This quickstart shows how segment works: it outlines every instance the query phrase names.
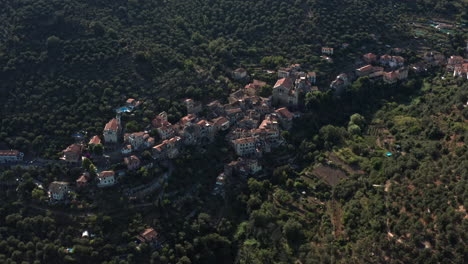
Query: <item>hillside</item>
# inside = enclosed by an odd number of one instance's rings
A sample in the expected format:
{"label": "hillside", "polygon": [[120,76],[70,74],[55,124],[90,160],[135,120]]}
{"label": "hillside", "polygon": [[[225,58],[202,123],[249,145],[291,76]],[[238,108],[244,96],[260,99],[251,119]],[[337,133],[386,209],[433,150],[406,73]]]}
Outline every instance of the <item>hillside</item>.
{"label": "hillside", "polygon": [[[1,14],[3,20],[1,32],[5,32],[0,43],[0,77],[2,81],[0,88],[2,122],[0,141],[6,141],[10,147],[24,150],[33,150],[52,158],[69,143],[73,134],[80,130],[96,133],[100,132],[115,106],[129,97],[140,98],[146,102],[146,117],[150,118],[161,109],[159,99],[164,98],[171,100],[172,110],[168,113],[176,118],[182,116],[178,99],[188,97],[206,100],[224,98],[233,86],[224,76],[233,68],[246,64],[257,63],[265,56],[283,56],[286,61],[295,59],[299,62],[309,62],[316,59],[322,45],[340,45],[346,41],[356,47],[369,42],[371,33],[382,34],[382,39],[389,39],[400,31],[392,29],[392,25],[398,21],[397,9],[391,7],[384,1],[359,1],[358,5],[351,1],[101,1],[97,4],[93,1],[22,1],[6,2],[6,12]],[[334,9],[338,2],[341,7],[339,13]]]}
{"label": "hillside", "polygon": [[413,0],[286,0],[7,0],[0,3],[0,205],[0,263],[17,264],[99,263],[104,264],[198,264],[433,263],[463,263],[467,259],[468,193],[468,8],[468,1]]}

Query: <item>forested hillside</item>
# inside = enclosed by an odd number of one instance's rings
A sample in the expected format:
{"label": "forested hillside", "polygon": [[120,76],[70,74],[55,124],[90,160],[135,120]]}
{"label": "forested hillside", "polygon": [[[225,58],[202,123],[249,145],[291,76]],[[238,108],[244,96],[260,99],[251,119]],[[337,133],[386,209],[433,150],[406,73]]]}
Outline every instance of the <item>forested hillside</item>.
{"label": "forested hillside", "polygon": [[[3,2],[1,20],[0,63],[0,97],[2,120],[0,139],[13,148],[33,151],[52,157],[69,143],[71,135],[80,129],[93,133],[99,132],[117,105],[128,97],[140,98],[146,102],[146,117],[151,118],[161,107],[162,103],[172,106],[169,115],[181,117],[179,101],[173,99],[188,97],[205,100],[223,98],[234,87],[224,76],[228,76],[228,69],[251,63],[258,64],[263,57],[272,55],[285,57],[284,63],[293,58],[299,62],[311,63],[318,54],[322,45],[340,45],[346,41],[357,47],[371,39],[369,35],[374,33],[388,39],[401,31],[398,22],[399,6],[390,6],[390,1],[271,1],[151,1],[147,0],[117,1],[45,1],[19,0]],[[159,102],[161,98],[168,98],[171,102]]]}
{"label": "forested hillside", "polygon": [[[53,178],[68,172],[56,167],[25,171],[18,169],[1,173],[2,181],[20,176],[24,180],[16,190],[2,191],[0,260],[10,263],[34,260],[38,263],[201,263],[281,263],[407,263],[462,263],[466,255],[467,179],[468,98],[467,83],[452,79],[441,80],[438,76],[415,82],[413,90],[390,101],[368,100],[382,106],[375,114],[351,115],[349,124],[324,126],[316,133],[299,134],[300,126],[293,129],[288,152],[298,156],[299,163],[293,166],[272,163],[273,173],[262,179],[249,179],[247,184],[233,187],[228,194],[226,202],[188,196],[174,203],[168,200],[145,210],[147,216],[157,214],[158,219],[145,218],[122,200],[112,200],[112,193],[100,193],[100,204],[108,213],[84,214],[74,209],[65,213],[56,207],[50,215],[41,212],[35,202],[44,198],[31,179],[41,175]],[[164,232],[165,247],[155,251],[147,247],[136,247],[131,237],[142,229],[148,221]],[[195,163],[201,165],[213,158],[198,154],[181,163],[189,173]],[[193,218],[187,218],[181,207],[203,211]],[[93,239],[80,238],[82,230],[89,230],[97,236]],[[339,183],[328,182],[330,175],[343,177]],[[219,221],[214,222],[221,209],[224,217]],[[63,251],[67,248],[74,248],[73,256]]]}
{"label": "forested hillside", "polygon": [[[233,263],[237,264],[390,263],[463,263],[467,259],[468,201],[468,82],[438,65],[419,72],[412,68],[407,78],[390,83],[364,77],[357,78],[339,94],[328,88],[338,74],[354,72],[365,53],[401,55],[410,67],[422,62],[424,51],[440,52],[443,58],[455,55],[466,56],[467,2],[430,0],[400,1],[392,0],[5,0],[0,2],[0,149],[17,149],[27,154],[22,166],[0,165],[0,263],[15,264],[31,263],[38,264],[86,263],[119,264],[135,263],[190,264]],[[149,124],[161,111],[167,111],[169,122],[174,124],[187,113],[183,99],[190,98],[205,105],[216,99],[225,103],[229,94],[243,87],[254,78],[267,83],[259,92],[269,95],[278,75],[267,72],[299,62],[304,71],[316,71],[318,88],[304,95],[304,107],[291,114],[291,128],[280,130],[282,145],[255,159],[264,167],[256,174],[231,176],[220,195],[213,188],[228,163],[238,158],[226,136],[229,131],[220,132],[208,145],[187,145],[180,155],[163,161],[157,160],[148,148],[134,152],[145,166],[131,170],[117,145],[89,146],[83,162],[71,165],[59,160],[60,152],[74,141],[73,134],[87,132],[86,141],[93,135],[101,135],[105,125],[129,97],[143,102],[134,112],[122,114],[125,133],[149,130],[148,135],[159,137]],[[54,201],[48,194],[50,183],[68,181],[73,185],[66,200]],[[116,185],[108,188],[98,188],[98,167],[116,174]],[[445,34],[431,26],[433,18],[452,23],[456,34]],[[157,243],[140,242],[139,236],[150,227],[157,232]],[[234,80],[230,71],[240,67],[246,68],[250,76],[245,80]],[[161,187],[139,199],[130,190],[151,186]],[[335,47],[332,64],[321,58],[321,47]],[[88,172],[93,174],[87,188],[78,188],[78,180]],[[415,36],[415,23],[426,31],[425,36]],[[199,116],[209,119],[204,108]]]}

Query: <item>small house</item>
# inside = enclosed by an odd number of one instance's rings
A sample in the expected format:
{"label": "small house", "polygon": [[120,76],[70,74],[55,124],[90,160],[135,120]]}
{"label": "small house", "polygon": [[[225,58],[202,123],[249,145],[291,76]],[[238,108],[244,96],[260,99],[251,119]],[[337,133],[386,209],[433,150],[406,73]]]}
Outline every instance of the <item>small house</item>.
{"label": "small house", "polygon": [[135,170],[139,168],[140,168],[141,162],[139,158],[137,156],[133,155],[132,156],[124,158],[124,162],[129,170]]}
{"label": "small house", "polygon": [[141,233],[137,236],[138,241],[141,243],[155,244],[158,242],[159,234],[152,228],[147,228]]}
{"label": "small house", "polygon": [[49,185],[48,192],[49,198],[52,200],[64,200],[69,191],[69,184],[68,182],[58,181],[54,181]]}
{"label": "small house", "polygon": [[232,77],[237,80],[239,80],[244,79],[247,75],[247,71],[243,68],[239,68],[235,70],[232,73]]}
{"label": "small house", "polygon": [[98,177],[98,187],[108,187],[113,185],[116,183],[115,176],[115,172],[113,171],[102,171],[102,172],[98,174],[97,179]]}

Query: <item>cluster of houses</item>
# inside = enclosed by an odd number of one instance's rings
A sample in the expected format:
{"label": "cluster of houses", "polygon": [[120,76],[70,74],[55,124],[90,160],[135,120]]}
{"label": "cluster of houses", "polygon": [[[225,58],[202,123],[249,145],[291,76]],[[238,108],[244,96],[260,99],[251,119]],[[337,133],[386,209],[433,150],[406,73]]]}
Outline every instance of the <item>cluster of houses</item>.
{"label": "cluster of houses", "polygon": [[448,72],[452,73],[453,71],[453,76],[456,77],[460,77],[468,80],[468,59],[464,59],[463,57],[459,56],[452,56],[448,59],[446,68]]}
{"label": "cluster of houses", "polygon": [[[243,171],[251,174],[259,172],[259,167],[257,159],[283,143],[281,135],[281,130],[291,128],[293,119],[299,115],[290,112],[288,108],[297,109],[302,103],[302,96],[313,89],[312,85],[315,81],[315,73],[307,73],[300,71],[300,65],[293,65],[278,71],[279,79],[273,89],[273,97],[265,98],[258,95],[265,82],[254,80],[243,88],[229,95],[228,103],[222,104],[217,100],[205,105],[188,98],[184,102],[188,114],[172,125],[166,112],[161,112],[151,121],[151,125],[161,141],[159,142],[146,131],[131,133],[124,133],[120,113],[105,125],[102,133],[104,143],[118,146],[123,142],[120,152],[123,157],[123,161],[128,170],[135,170],[141,167],[141,162],[136,154],[144,150],[150,150],[155,162],[177,158],[186,146],[193,146],[202,147],[213,142],[216,136],[220,133],[226,134],[226,139],[230,144],[235,152],[242,160],[237,162],[238,166],[230,165],[231,171]],[[76,143],[69,146],[64,150],[62,159],[71,163],[77,163],[81,161],[85,147],[83,144]],[[98,187],[107,187],[116,184],[114,171],[103,171],[98,173],[96,182]],[[50,199],[59,200],[64,199],[69,188],[49,188]],[[76,180],[76,186],[81,187],[87,185],[90,180],[89,174],[85,173]],[[101,136],[96,135],[90,139],[88,146],[102,144]],[[64,185],[64,182],[55,182],[50,186]],[[234,174],[224,172],[225,177],[229,177]],[[136,100],[127,100],[128,105]],[[220,178],[217,185],[224,180]],[[244,169],[252,165],[252,169]],[[274,105],[280,107],[275,110]],[[202,112],[207,114],[201,117]]]}
{"label": "cluster of houses", "polygon": [[346,88],[350,85],[354,79],[361,77],[367,77],[374,81],[382,80],[384,83],[391,84],[407,79],[408,73],[408,69],[405,65],[405,59],[400,56],[393,56],[385,54],[381,56],[371,53],[368,53],[362,56],[363,63],[360,67],[356,68],[354,73],[342,73],[337,76],[336,79],[331,82],[330,89],[333,89],[337,95],[342,94]]}
{"label": "cluster of houses", "polygon": [[[405,59],[400,56],[393,56],[385,54],[379,57],[372,53],[370,53],[363,55],[363,60],[368,64],[355,70],[358,77],[367,76],[370,78],[382,78],[385,83],[393,84],[399,80],[403,80],[407,78],[408,74],[408,68],[404,67],[405,63]],[[385,72],[385,68],[390,69]]]}
{"label": "cluster of houses", "polygon": [[278,80],[273,88],[272,97],[272,103],[275,105],[287,106],[293,109],[298,109],[304,104],[303,99],[307,93],[319,89],[315,86],[313,86],[316,82],[316,72],[307,72],[301,71],[301,66],[298,64],[294,64],[287,68],[280,68],[278,71]]}
{"label": "cluster of houses", "polygon": [[[290,129],[294,118],[299,116],[297,110],[303,106],[306,93],[319,90],[316,85],[316,73],[304,71],[298,63],[277,70],[278,79],[273,87],[272,96],[267,98],[259,96],[261,89],[268,84],[262,81],[254,80],[240,89],[230,94],[225,105],[216,100],[204,105],[191,99],[184,100],[187,114],[174,124],[169,122],[167,112],[160,112],[151,122],[151,126],[161,139],[159,143],[146,131],[123,134],[120,112],[106,124],[102,133],[105,144],[116,144],[123,141],[123,146],[120,150],[128,170],[136,170],[142,165],[140,159],[135,154],[143,150],[150,150],[155,162],[177,158],[187,146],[202,147],[214,141],[216,135],[222,133],[240,159],[225,165],[225,170],[217,178],[215,193],[220,193],[222,188],[232,175],[249,175],[257,173],[262,169],[257,159],[281,145],[284,141],[281,136],[281,131]],[[404,57],[384,54],[380,56],[372,53],[368,53],[362,56],[362,64],[353,73],[340,73],[329,86],[339,95],[356,78],[366,76],[372,80],[381,80],[388,84],[407,79],[408,73]],[[461,76],[468,78],[468,65],[463,57],[453,56],[447,60],[442,54],[426,53],[423,58],[425,64],[433,66],[446,66],[448,71],[453,72],[454,76]],[[80,162],[84,145],[72,144],[64,150],[62,159],[69,162]],[[98,174],[96,186],[103,187],[111,186],[116,183],[114,171],[103,171]],[[245,79],[248,75],[245,69],[239,68],[231,72],[233,79]],[[141,103],[132,98],[127,100],[126,106],[132,109],[138,107]],[[89,174],[83,174],[77,181],[77,185],[82,186],[89,180]],[[101,144],[101,138],[96,135],[90,139],[88,146]],[[322,55],[333,55],[334,48],[322,47]],[[2,157],[0,152],[0,163]],[[400,50],[394,52],[398,54]]]}

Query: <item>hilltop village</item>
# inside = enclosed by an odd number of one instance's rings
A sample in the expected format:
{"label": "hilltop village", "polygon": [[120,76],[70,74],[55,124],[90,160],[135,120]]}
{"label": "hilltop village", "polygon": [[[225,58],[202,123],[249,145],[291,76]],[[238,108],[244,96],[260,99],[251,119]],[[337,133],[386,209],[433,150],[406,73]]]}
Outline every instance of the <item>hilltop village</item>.
{"label": "hilltop village", "polygon": [[[226,163],[213,184],[212,194],[224,197],[226,186],[235,178],[244,179],[248,176],[261,174],[264,166],[262,157],[284,146],[285,142],[283,134],[292,128],[295,119],[301,116],[305,108],[305,98],[308,93],[331,91],[338,98],[359,78],[367,78],[372,82],[382,82],[390,86],[406,80],[410,70],[415,74],[421,74],[434,67],[445,67],[447,74],[468,80],[468,61],[461,56],[452,56],[448,58],[439,53],[427,52],[418,63],[407,65],[404,58],[399,55],[401,49],[393,49],[393,55],[368,53],[363,55],[353,71],[340,73],[327,87],[317,87],[317,73],[303,68],[300,64],[292,64],[268,73],[277,75],[277,80],[271,88],[271,95],[267,97],[260,96],[262,89],[269,86],[266,82],[251,78],[245,68],[239,68],[231,72],[231,78],[235,80],[251,80],[248,84],[229,95],[226,103],[216,100],[204,104],[189,98],[184,100],[186,115],[173,124],[169,121],[168,114],[164,111],[156,115],[149,123],[143,125],[147,128],[141,132],[126,133],[122,119],[123,115],[140,110],[145,102],[130,97],[123,106],[116,108],[116,116],[111,118],[103,128],[102,135],[82,136],[64,150],[60,161],[72,167],[80,167],[83,173],[73,182],[63,181],[55,181],[46,187],[50,204],[67,204],[75,200],[73,192],[88,193],[88,198],[93,196],[96,187],[101,189],[121,184],[118,179],[124,176],[128,172],[146,168],[160,167],[164,169],[163,175],[148,183],[137,186],[120,186],[123,194],[132,199],[138,199],[161,190],[172,172],[172,161],[180,156],[189,148],[201,151],[221,136],[230,147],[232,152],[237,158]],[[0,155],[0,163],[9,164],[21,164],[24,154],[16,150],[1,150]],[[138,236],[139,242],[159,245],[158,234],[153,228],[148,228]],[[322,50],[322,60],[332,61],[334,49],[325,47]],[[112,170],[114,162],[126,165],[124,169]]]}
{"label": "hilltop village", "polygon": [[[356,78],[367,77],[373,82],[380,81],[390,85],[407,79],[409,70],[417,74],[424,72],[433,67],[445,67],[447,72],[463,79],[468,79],[468,61],[459,55],[447,58],[440,53],[426,52],[420,62],[406,66],[404,57],[398,55],[402,50],[397,48],[392,51],[395,55],[366,53],[362,56],[354,71],[339,74],[327,87],[317,87],[317,74],[302,68],[300,64],[293,64],[287,67],[281,67],[275,72],[278,78],[272,89],[271,96],[262,98],[259,94],[263,87],[269,86],[266,82],[254,79],[244,87],[230,94],[225,105],[218,100],[204,104],[189,98],[184,100],[187,115],[174,124],[168,121],[168,113],[160,112],[147,126],[148,130],[126,134],[121,118],[122,114],[138,110],[144,102],[131,98],[125,101],[125,105],[116,109],[117,114],[104,126],[102,135],[93,135],[87,143],[82,139],[64,149],[61,159],[72,166],[81,166],[83,162],[103,155],[114,160],[120,159],[129,171],[137,170],[141,167],[150,167],[170,164],[170,160],[177,158],[188,147],[201,148],[212,143],[218,135],[222,135],[239,158],[224,165],[225,169],[218,175],[212,193],[223,195],[224,186],[233,175],[249,176],[262,172],[261,156],[282,146],[285,141],[281,132],[290,130],[294,119],[300,117],[305,104],[304,99],[307,93],[331,90],[335,96],[341,96]],[[92,185],[102,188],[118,184],[116,172],[104,166],[98,168],[91,163],[83,168],[85,172],[73,183],[55,180],[48,188],[49,198],[54,202],[66,201],[71,188],[85,189]],[[16,163],[22,161],[24,154],[16,150],[1,150],[0,155],[0,163]],[[235,80],[245,80],[250,79],[247,69],[239,68],[231,72],[231,77]],[[322,47],[322,60],[332,61],[334,48]],[[151,151],[151,161],[142,161],[141,156],[144,151]],[[151,129],[156,131],[158,140],[149,134]],[[156,189],[141,187],[145,194]]]}

